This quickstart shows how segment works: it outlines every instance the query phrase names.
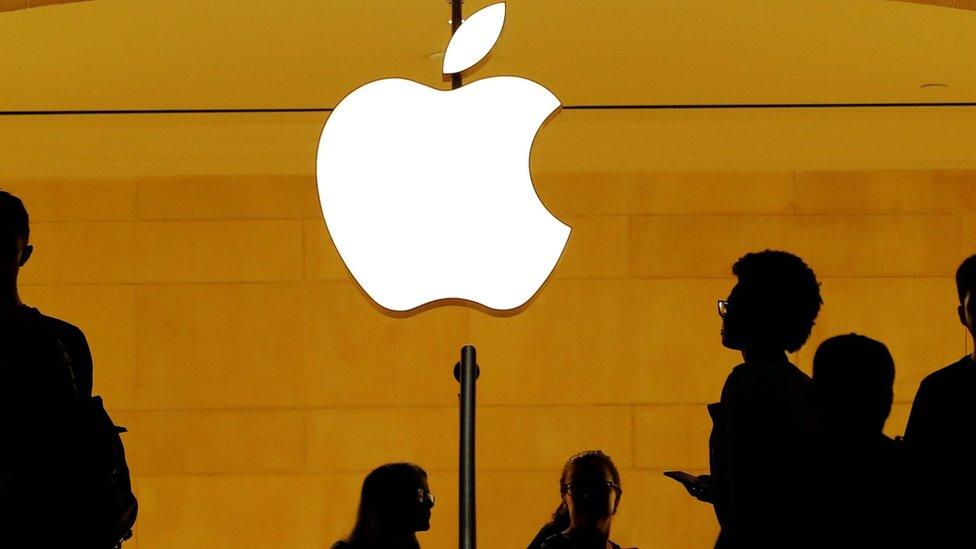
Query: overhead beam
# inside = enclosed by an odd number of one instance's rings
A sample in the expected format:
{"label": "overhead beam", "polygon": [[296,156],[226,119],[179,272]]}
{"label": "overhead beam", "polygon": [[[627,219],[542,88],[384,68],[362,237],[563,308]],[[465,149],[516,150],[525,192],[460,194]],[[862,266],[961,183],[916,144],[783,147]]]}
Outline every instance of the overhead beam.
{"label": "overhead beam", "polygon": [[21,10],[31,8],[79,2],[91,0],[0,0],[0,12],[4,12]]}
{"label": "overhead beam", "polygon": [[891,0],[894,1],[907,2],[912,3],[928,5],[951,8],[976,11],[976,0]]}

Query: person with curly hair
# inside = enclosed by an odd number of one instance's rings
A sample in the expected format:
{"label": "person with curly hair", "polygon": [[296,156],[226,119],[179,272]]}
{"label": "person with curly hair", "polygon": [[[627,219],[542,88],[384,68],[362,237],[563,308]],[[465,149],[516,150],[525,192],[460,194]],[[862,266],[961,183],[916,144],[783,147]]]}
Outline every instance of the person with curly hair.
{"label": "person with curly hair", "polygon": [[810,403],[811,379],[789,360],[788,354],[798,351],[808,339],[822,304],[820,286],[812,269],[800,258],[787,252],[768,250],[742,256],[731,269],[738,280],[726,299],[718,301],[718,312],[722,319],[722,345],[742,353],[743,363],[735,367],[726,379],[719,402],[708,406],[714,426],[709,441],[711,474],[698,477],[698,483],[685,485],[693,496],[713,504],[721,528],[716,547],[798,547],[806,496],[799,487],[805,471],[804,449],[808,443],[812,426]]}

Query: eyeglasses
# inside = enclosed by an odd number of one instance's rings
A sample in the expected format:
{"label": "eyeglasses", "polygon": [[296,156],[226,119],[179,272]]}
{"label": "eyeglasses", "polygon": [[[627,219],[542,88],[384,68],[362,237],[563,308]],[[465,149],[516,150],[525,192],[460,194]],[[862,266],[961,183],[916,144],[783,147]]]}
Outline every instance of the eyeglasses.
{"label": "eyeglasses", "polygon": [[588,483],[576,485],[572,483],[567,483],[564,487],[565,492],[574,497],[585,494],[590,494],[603,489],[613,490],[617,492],[622,492],[620,486],[612,481],[607,480],[602,482]]}
{"label": "eyeglasses", "polygon": [[432,505],[434,505],[435,498],[433,493],[422,488],[417,488],[417,495],[418,503],[423,503],[428,502]]}
{"label": "eyeglasses", "polygon": [[717,308],[719,316],[723,318],[727,315],[728,309],[728,300],[717,300]]}

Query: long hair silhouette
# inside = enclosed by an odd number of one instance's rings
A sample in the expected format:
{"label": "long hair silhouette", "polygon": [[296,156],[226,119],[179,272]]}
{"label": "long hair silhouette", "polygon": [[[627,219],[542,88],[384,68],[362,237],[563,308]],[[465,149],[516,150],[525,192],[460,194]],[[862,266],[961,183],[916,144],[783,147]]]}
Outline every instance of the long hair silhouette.
{"label": "long hair silhouette", "polygon": [[[560,478],[559,484],[561,496],[565,494],[567,481],[571,473],[578,468],[588,467],[605,468],[610,472],[614,483],[620,486],[620,475],[615,465],[609,456],[598,450],[590,450],[571,456],[564,466]],[[559,534],[570,527],[570,513],[563,497],[559,505],[552,514],[550,521],[543,526],[533,541],[529,544],[529,549],[538,548],[545,539],[551,536]]]}
{"label": "long hair silhouette", "polygon": [[421,500],[418,496],[424,492],[429,499],[429,493],[425,489],[427,474],[420,466],[410,463],[391,463],[380,466],[369,473],[363,481],[356,523],[346,542],[356,547],[370,548],[383,546],[388,542],[398,538],[412,538],[414,532],[430,526],[418,523],[418,509],[429,509],[432,505],[431,499]]}

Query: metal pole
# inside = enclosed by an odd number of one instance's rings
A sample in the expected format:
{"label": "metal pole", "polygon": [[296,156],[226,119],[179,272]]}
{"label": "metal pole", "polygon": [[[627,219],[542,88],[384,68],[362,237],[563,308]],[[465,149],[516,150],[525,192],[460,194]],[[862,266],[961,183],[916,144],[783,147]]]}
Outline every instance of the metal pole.
{"label": "metal pole", "polygon": [[475,490],[475,430],[476,380],[480,374],[476,359],[476,348],[470,344],[461,348],[461,360],[455,365],[454,376],[460,382],[461,390],[459,395],[460,401],[459,490],[459,549],[476,549]]}
{"label": "metal pole", "polygon": [[[480,373],[477,364],[475,346],[465,345],[461,350],[461,360],[455,365],[454,376],[460,383],[460,433],[459,456],[459,549],[476,549],[475,445],[476,381]],[[462,23],[462,5],[464,0],[450,0],[452,37]],[[462,86],[461,73],[453,73],[451,77],[452,90]]]}
{"label": "metal pole", "polygon": [[[451,19],[452,33],[452,37],[462,23],[462,5],[464,0],[450,0],[452,13]],[[456,89],[462,86],[461,76],[460,73],[455,73],[451,75],[452,89]]]}

